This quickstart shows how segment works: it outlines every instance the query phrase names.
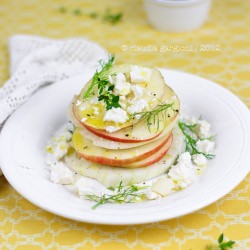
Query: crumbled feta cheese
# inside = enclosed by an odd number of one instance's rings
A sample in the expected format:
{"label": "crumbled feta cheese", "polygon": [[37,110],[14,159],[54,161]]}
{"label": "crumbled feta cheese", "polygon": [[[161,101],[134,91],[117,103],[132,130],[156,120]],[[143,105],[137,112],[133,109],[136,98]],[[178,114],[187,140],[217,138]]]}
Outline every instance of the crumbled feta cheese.
{"label": "crumbled feta cheese", "polygon": [[80,111],[82,111],[86,109],[86,106],[83,104],[81,104],[79,108]]}
{"label": "crumbled feta cheese", "polygon": [[62,141],[60,142],[59,142],[54,145],[53,146],[53,156],[56,157],[54,158],[58,160],[62,158],[66,155],[68,151],[69,145],[66,141]]}
{"label": "crumbled feta cheese", "polygon": [[132,90],[135,97],[135,98],[139,98],[143,96],[144,92],[144,89],[146,89],[140,86],[141,85],[135,84],[137,85],[133,85],[131,86],[131,90]]}
{"label": "crumbled feta cheese", "polygon": [[191,160],[191,156],[188,152],[184,152],[186,153],[181,154],[176,165],[172,166],[173,167],[169,170],[168,175],[179,187],[183,188],[187,186],[197,178],[196,171],[196,167],[192,164]]}
{"label": "crumbled feta cheese", "polygon": [[54,136],[49,144],[48,143],[47,149],[49,149],[50,153],[52,153],[54,158],[57,160],[58,160],[62,158],[67,154],[68,150],[70,147],[70,142],[72,137],[72,133],[66,130],[59,136],[55,137]]}
{"label": "crumbled feta cheese", "polygon": [[131,85],[130,83],[126,82],[126,78],[124,74],[123,73],[119,73],[115,76],[114,81],[114,93],[117,95],[125,96],[129,94],[130,93]]}
{"label": "crumbled feta cheese", "polygon": [[192,183],[192,179],[191,179],[183,173],[186,169],[185,164],[183,168],[183,165],[179,166],[180,165],[176,165],[172,167],[172,168],[169,172],[169,176],[173,181],[176,185],[178,187],[184,188],[188,186],[188,185]]}
{"label": "crumbled feta cheese", "polygon": [[187,118],[187,123],[191,125],[197,124],[198,123],[198,119],[196,117],[192,117],[188,119]]}
{"label": "crumbled feta cheese", "polygon": [[122,109],[124,109],[125,110],[127,106],[126,101],[126,97],[124,96],[120,96],[119,99],[119,104],[121,105]]}
{"label": "crumbled feta cheese", "polygon": [[211,153],[213,151],[215,144],[213,141],[207,140],[199,140],[198,142],[197,140],[196,146],[198,151],[205,153]]}
{"label": "crumbled feta cheese", "polygon": [[118,103],[122,106],[120,107],[125,110],[127,107],[126,103],[122,102],[120,102]]}
{"label": "crumbled feta cheese", "polygon": [[141,115],[140,114],[136,114],[135,117],[135,119],[139,120],[141,117]]}
{"label": "crumbled feta cheese", "polygon": [[99,110],[98,107],[93,107],[94,111],[94,114],[97,115],[99,114]]}
{"label": "crumbled feta cheese", "polygon": [[113,84],[114,83],[113,79],[111,75],[108,75],[108,79],[111,84]]}
{"label": "crumbled feta cheese", "polygon": [[157,194],[158,193],[148,190],[150,191],[145,192],[145,195],[147,199],[152,200],[160,199],[161,197],[161,195]]}
{"label": "crumbled feta cheese", "polygon": [[76,104],[76,106],[80,106],[82,102],[81,101],[77,99]]}
{"label": "crumbled feta cheese", "polygon": [[196,154],[192,156],[193,162],[198,166],[203,166],[207,165],[207,158],[202,154]]}
{"label": "crumbled feta cheese", "polygon": [[131,79],[131,82],[134,83],[149,82],[151,78],[152,72],[149,68],[136,66],[132,66],[131,69],[130,75]]}
{"label": "crumbled feta cheese", "polygon": [[126,97],[124,96],[120,96],[119,99],[119,101],[126,101]]}
{"label": "crumbled feta cheese", "polygon": [[211,136],[211,124],[209,123],[205,120],[201,120],[194,117],[190,117],[192,118],[188,118],[187,121],[188,124],[192,125],[196,124],[195,128],[194,129],[195,133],[201,138],[207,138]]}
{"label": "crumbled feta cheese", "polygon": [[93,179],[82,177],[75,183],[75,185],[74,186],[79,196],[84,196],[91,193],[92,194],[101,195],[105,193],[106,194],[110,194],[111,192],[111,191],[107,189],[99,182]]}
{"label": "crumbled feta cheese", "polygon": [[91,98],[90,103],[91,104],[98,104],[99,103],[98,98],[99,97],[93,97],[95,98]]}
{"label": "crumbled feta cheese", "polygon": [[122,123],[126,122],[129,118],[126,111],[121,108],[114,108],[114,107],[111,109],[106,111],[104,117],[104,121],[112,121],[118,123]]}
{"label": "crumbled feta cheese", "polygon": [[173,192],[175,185],[173,181],[169,178],[165,177],[166,178],[161,178],[157,180],[157,181],[153,183],[152,188],[151,188],[153,192],[157,193],[164,197]]}
{"label": "crumbled feta cheese", "polygon": [[120,129],[114,126],[106,126],[105,129],[107,132],[111,133],[116,131]]}
{"label": "crumbled feta cheese", "polygon": [[59,161],[56,165],[52,165],[51,168],[50,180],[54,183],[59,184],[67,185],[68,184],[72,184],[74,180],[74,174],[64,163],[60,162]]}
{"label": "crumbled feta cheese", "polygon": [[197,135],[201,138],[208,138],[210,136],[210,132],[211,124],[204,120],[199,120],[197,121],[197,125],[195,129],[195,131],[199,134]]}
{"label": "crumbled feta cheese", "polygon": [[178,163],[180,163],[187,164],[187,165],[191,164],[191,158],[192,160],[190,153],[189,152],[185,152],[183,153],[179,156]]}
{"label": "crumbled feta cheese", "polygon": [[120,72],[121,73],[117,73],[115,76],[115,82],[126,82],[126,78],[124,74]]}
{"label": "crumbled feta cheese", "polygon": [[65,139],[67,142],[70,141],[72,137],[72,133],[69,131],[65,131],[62,136],[64,140]]}
{"label": "crumbled feta cheese", "polygon": [[[75,127],[74,129],[74,125],[70,120],[67,124],[67,130],[72,133],[74,131]],[[71,133],[71,138],[72,136],[72,135]]]}
{"label": "crumbled feta cheese", "polygon": [[141,100],[135,101],[127,108],[127,112],[130,114],[132,114],[140,112],[145,108],[148,107],[148,103],[147,100],[143,99],[139,99]]}

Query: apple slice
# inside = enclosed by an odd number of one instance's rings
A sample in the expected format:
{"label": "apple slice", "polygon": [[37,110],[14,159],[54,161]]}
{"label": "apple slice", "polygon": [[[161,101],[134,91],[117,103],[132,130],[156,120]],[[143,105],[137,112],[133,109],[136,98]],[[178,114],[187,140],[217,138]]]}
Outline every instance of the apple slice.
{"label": "apple slice", "polygon": [[[165,115],[165,119],[160,115],[161,120],[159,120],[159,124],[154,124],[150,126],[150,131],[145,120],[142,120],[130,126],[125,127],[117,131],[111,133],[101,129],[97,129],[92,126],[89,126],[86,122],[81,120],[76,109],[76,105],[72,104],[70,112],[70,118],[74,124],[78,127],[82,127],[81,125],[85,126],[87,129],[96,135],[103,138],[114,141],[128,143],[133,143],[149,141],[159,136],[165,128],[171,124],[177,119],[178,113],[173,111],[172,109],[168,109]],[[163,104],[166,99],[169,103],[173,103],[173,109],[178,111],[180,107],[180,103],[178,98],[170,87],[165,86],[165,92],[162,100]]]}
{"label": "apple slice", "polygon": [[72,140],[72,144],[79,156],[84,158],[92,162],[96,162],[101,164],[105,164],[111,166],[126,167],[125,165],[148,157],[158,151],[167,141],[170,135],[168,135],[153,142],[139,147],[129,149],[117,150],[106,149],[94,146],[91,141],[83,137],[77,128],[73,133]]}
{"label": "apple slice", "polygon": [[[76,99],[73,105],[74,112],[78,120],[87,126],[97,129],[104,130],[108,126],[113,126],[119,129],[127,127],[133,125],[136,121],[131,118],[123,123],[116,123],[112,121],[104,121],[104,118],[106,110],[106,104],[102,101],[98,101],[98,91],[95,91],[89,98],[84,98],[84,95],[88,87],[91,84],[92,78],[86,85]],[[142,83],[140,84],[143,89],[143,96],[140,97],[140,99],[144,99],[148,104],[150,110],[154,108],[158,102],[153,100],[161,100],[164,94],[166,86],[165,85],[164,79],[159,70],[152,68],[148,68],[152,71],[151,77],[149,82]],[[127,81],[131,81],[129,76],[131,69],[131,65],[122,65],[118,66],[113,66],[112,69],[111,74],[119,73],[123,73],[126,75]],[[125,106],[124,109],[135,99],[135,97],[132,90],[130,93],[126,95],[125,99],[123,101]],[[120,99],[119,103],[122,101]]]}
{"label": "apple slice", "polygon": [[109,149],[125,149],[132,148],[144,145],[145,144],[150,143],[163,137],[171,134],[171,132],[175,124],[175,122],[173,122],[168,126],[167,126],[161,134],[157,137],[149,141],[138,142],[138,143],[121,142],[109,140],[98,136],[91,132],[83,126],[79,127],[81,128],[78,127],[79,131],[83,136],[84,137],[90,140],[95,146],[104,148]]}
{"label": "apple slice", "polygon": [[[80,122],[71,107],[68,114],[70,120],[72,121],[76,128],[83,129],[84,131],[88,130],[92,134],[99,138],[98,140],[108,140],[113,142],[122,143],[126,143],[135,144],[134,147],[136,147],[136,144],[142,142],[146,143],[153,140],[158,139],[157,137],[162,134],[162,133],[167,126],[173,127],[178,117],[171,117],[171,119],[168,118],[168,124],[164,121],[160,121],[158,127],[151,126],[150,131],[144,120],[141,121],[133,126],[130,126],[114,132],[110,133],[104,130],[96,129]],[[126,147],[124,144],[124,148],[128,148],[131,146],[129,145]]]}
{"label": "apple slice", "polygon": [[124,142],[116,141],[107,139],[99,136],[93,133],[84,126],[77,120],[75,118],[71,111],[73,110],[69,109],[69,113],[68,115],[70,119],[75,125],[83,136],[91,141],[95,146],[104,148],[109,149],[125,149],[137,147],[152,142],[170,134],[177,121],[178,117],[176,117],[174,121],[169,124],[162,132],[159,136],[152,139],[153,140],[148,140],[135,143],[135,141],[131,142],[126,141]]}
{"label": "apple slice", "polygon": [[173,135],[171,134],[168,139],[162,147],[157,152],[146,158],[139,161],[134,162],[125,166],[127,168],[139,168],[148,166],[153,164],[157,162],[163,158],[166,154],[171,146],[173,139]]}
{"label": "apple slice", "polygon": [[85,158],[77,157],[75,151],[65,156],[64,160],[66,165],[81,175],[95,179],[107,187],[113,186],[114,187],[118,186],[121,180],[124,186],[142,182],[158,176],[166,172],[171,166],[174,162],[178,156],[184,149],[184,138],[182,133],[178,127],[173,130],[173,140],[172,144],[170,148],[162,159],[155,163],[146,167],[136,168],[128,168],[114,167],[91,162],[84,159]]}
{"label": "apple slice", "polygon": [[114,141],[119,142],[130,143],[134,143],[150,141],[158,137],[164,130],[168,126],[173,126],[175,123],[177,119],[177,114],[172,114],[175,113],[171,110],[168,112],[171,113],[170,117],[169,117],[165,120],[159,120],[159,122],[160,123],[151,125],[150,128],[148,127],[145,120],[142,120],[133,126],[128,127],[121,130],[116,131],[112,133],[107,132],[103,130],[93,129],[95,128],[90,127],[85,124],[84,126],[90,131],[96,135],[103,138]]}

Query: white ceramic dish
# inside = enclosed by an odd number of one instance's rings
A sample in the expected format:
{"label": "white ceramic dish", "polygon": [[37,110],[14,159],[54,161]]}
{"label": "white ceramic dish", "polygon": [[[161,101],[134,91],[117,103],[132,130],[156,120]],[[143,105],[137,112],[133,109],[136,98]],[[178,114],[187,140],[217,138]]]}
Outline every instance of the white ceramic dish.
{"label": "white ceramic dish", "polygon": [[206,20],[208,16],[211,4],[211,0],[144,0],[144,5],[145,9],[148,19],[149,23],[155,28],[162,31],[171,32],[184,32],[191,31],[198,28],[203,25]]}
{"label": "white ceramic dish", "polygon": [[190,213],[214,202],[232,190],[248,174],[250,167],[250,116],[249,111],[241,101],[227,90],[207,80],[188,74],[170,70],[162,70],[163,75],[178,94],[183,107],[187,107],[185,112],[198,116],[202,114],[213,126],[213,130],[217,135],[216,158],[210,162],[209,167],[199,179],[187,189],[160,200],[131,204],[109,204],[102,206],[95,210],[91,210],[92,202],[79,199],[69,188],[51,183],[49,179],[49,174],[46,170],[44,161],[45,155],[45,145],[54,132],[66,121],[66,109],[74,94],[79,92],[90,75],[78,76],[42,89],[10,117],[3,129],[0,139],[1,165],[4,174],[12,186],[29,201],[46,210],[64,217],[79,221],[102,224],[134,224],[154,222],[173,218]]}

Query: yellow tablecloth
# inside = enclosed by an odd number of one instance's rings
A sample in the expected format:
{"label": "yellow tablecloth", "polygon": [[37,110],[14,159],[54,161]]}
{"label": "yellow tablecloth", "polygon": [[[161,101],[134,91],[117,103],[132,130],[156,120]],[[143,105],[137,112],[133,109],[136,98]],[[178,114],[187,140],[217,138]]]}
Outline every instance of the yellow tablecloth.
{"label": "yellow tablecloth", "polygon": [[[162,33],[150,27],[147,23],[143,8],[142,1],[127,0],[117,1],[85,0],[81,1],[21,0],[0,0],[0,81],[1,85],[8,77],[8,59],[7,40],[9,36],[19,33],[32,34],[56,38],[83,36],[97,42],[116,55],[119,62],[125,62],[177,69],[202,76],[218,83],[229,89],[238,96],[250,107],[250,46],[249,42],[250,34],[250,1],[242,0],[220,0],[214,1],[208,21],[203,27],[190,33],[172,34]],[[8,183],[4,177],[0,177],[0,245],[2,250],[16,249],[21,250],[56,249],[82,249],[111,250],[140,249],[168,250],[186,249],[198,250],[205,249],[205,245],[215,241],[222,231],[229,238],[236,240],[238,249],[246,250],[250,248],[250,173],[237,188],[223,198],[211,205],[187,216],[157,223],[137,226],[103,226],[80,223],[62,218],[47,212],[33,205],[18,194]],[[75,9],[79,8],[85,12],[96,12],[101,13],[108,7],[115,11],[122,11],[124,15],[122,22],[115,25],[105,23],[98,19],[93,19],[84,14],[80,15],[71,14]],[[57,10],[64,5],[68,11],[64,14]]]}

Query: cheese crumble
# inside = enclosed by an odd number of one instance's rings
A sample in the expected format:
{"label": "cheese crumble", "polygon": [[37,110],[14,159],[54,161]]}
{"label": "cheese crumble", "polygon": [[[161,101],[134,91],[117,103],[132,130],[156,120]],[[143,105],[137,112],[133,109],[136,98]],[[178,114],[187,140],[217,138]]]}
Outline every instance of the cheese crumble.
{"label": "cheese crumble", "polygon": [[131,80],[132,83],[136,83],[149,82],[151,78],[152,72],[149,68],[136,66],[134,65],[135,66],[131,66],[131,70],[130,74]]}
{"label": "cheese crumble", "polygon": [[109,121],[117,123],[122,123],[126,122],[129,118],[126,111],[121,108],[113,108],[111,109],[106,111],[104,117],[104,121]]}

